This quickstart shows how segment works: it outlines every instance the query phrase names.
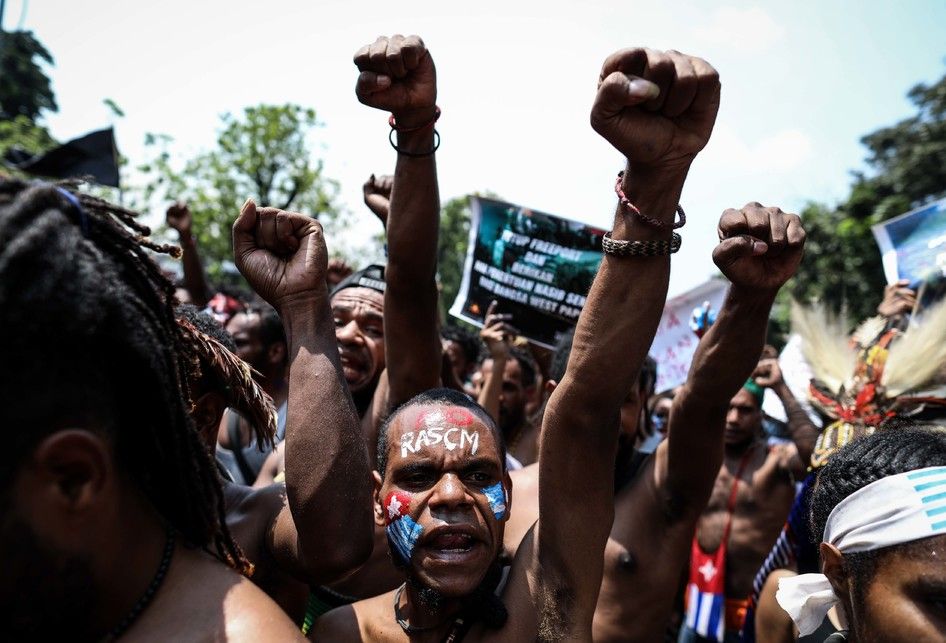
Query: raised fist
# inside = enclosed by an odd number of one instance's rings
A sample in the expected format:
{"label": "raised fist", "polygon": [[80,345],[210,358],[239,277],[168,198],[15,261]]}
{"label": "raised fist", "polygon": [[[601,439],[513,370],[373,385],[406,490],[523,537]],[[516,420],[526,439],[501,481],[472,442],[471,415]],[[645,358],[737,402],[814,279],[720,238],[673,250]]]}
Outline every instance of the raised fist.
{"label": "raised fist", "polygon": [[760,361],[752,375],[752,378],[759,386],[767,388],[773,388],[779,385],[783,382],[783,376],[777,359],[773,358],[765,358]]}
{"label": "raised fist", "polygon": [[436,74],[433,61],[420,37],[395,35],[389,38],[380,36],[373,44],[363,46],[354,56],[354,61],[360,72],[356,86],[356,93],[360,102],[371,107],[392,112],[399,124],[410,127],[427,122],[432,118],[436,102]]}
{"label": "raised fist", "polygon": [[720,104],[720,83],[717,71],[704,60],[671,50],[664,52],[643,48],[620,50],[607,58],[600,73],[597,94],[591,113],[591,126],[622,153],[634,168],[659,167],[686,167],[709,140]]}
{"label": "raised fist", "polygon": [[287,212],[271,207],[258,208],[252,200],[247,200],[233,226],[234,261],[238,269],[257,293],[281,313],[287,306],[326,292],[327,253],[322,228],[318,221],[305,215]]}
{"label": "raised fist", "polygon": [[190,236],[192,229],[192,216],[186,203],[180,201],[170,205],[166,212],[166,222],[169,227],[177,231],[181,237],[185,237]]}
{"label": "raised fist", "polygon": [[720,242],[713,252],[713,260],[725,276],[736,286],[765,293],[774,294],[790,278],[795,274],[802,257],[806,235],[798,215],[785,213],[776,207],[765,207],[753,201],[740,210],[728,209],[721,216],[718,229]]}
{"label": "raised fist", "polygon": [[389,210],[391,193],[394,177],[390,175],[383,175],[377,178],[373,173],[363,186],[364,201],[368,208],[381,220],[382,224],[386,227]]}

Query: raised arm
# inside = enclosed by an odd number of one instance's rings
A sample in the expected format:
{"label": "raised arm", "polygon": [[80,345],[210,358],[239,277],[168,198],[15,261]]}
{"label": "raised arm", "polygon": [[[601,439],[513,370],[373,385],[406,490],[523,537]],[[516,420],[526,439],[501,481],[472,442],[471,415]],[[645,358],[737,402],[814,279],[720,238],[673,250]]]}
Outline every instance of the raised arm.
{"label": "raised arm", "polygon": [[396,130],[397,157],[386,225],[388,246],[384,315],[387,379],[380,382],[374,405],[382,414],[420,392],[437,386],[440,380],[441,346],[438,331],[438,295],[436,282],[437,246],[440,207],[435,157],[436,75],[433,60],[420,38],[396,36],[383,37],[357,51],[354,61],[360,71],[355,93],[363,104],[393,113]]}
{"label": "raised arm", "polygon": [[770,310],[779,289],[795,272],[802,257],[805,238],[798,215],[783,213],[779,208],[765,208],[757,203],[750,203],[741,210],[727,210],[720,219],[719,232],[720,242],[713,254],[714,262],[732,284],[716,320],[699,343],[685,384],[675,397],[669,420],[668,439],[657,451],[657,472],[666,474],[668,498],[673,511],[700,512],[708,499],[723,457],[723,435],[729,403],[756,367],[764,344]]}
{"label": "raised arm", "polygon": [[814,424],[785,382],[777,359],[763,359],[758,365],[753,377],[758,385],[772,389],[779,399],[786,413],[788,431],[794,446],[794,452],[790,449],[784,466],[792,470],[793,475],[801,476],[807,468],[820,431]]}
{"label": "raised arm", "polygon": [[280,567],[311,583],[327,582],[362,564],[372,550],[371,478],[367,455],[356,412],[340,364],[326,282],[327,254],[320,224],[310,217],[269,208],[259,208],[248,200],[233,228],[234,262],[255,291],[279,311],[285,328],[290,354],[289,390],[286,438],[286,494],[289,505],[276,512],[269,534],[269,549]]}
{"label": "raised arm", "polygon": [[[670,255],[621,257],[605,254],[578,323],[566,372],[551,398],[544,419],[540,448],[540,511],[535,552],[537,572],[534,577],[545,597],[567,595],[571,600],[544,603],[542,618],[547,627],[558,622],[563,637],[588,637],[602,575],[603,553],[613,518],[613,473],[621,403],[636,385],[639,370],[653,339],[665,301],[670,269]],[[591,116],[592,126],[628,159],[622,187],[628,199],[646,216],[659,220],[661,224],[646,223],[619,203],[611,236],[615,241],[671,242],[670,228],[690,164],[708,140],[718,110],[720,90],[717,72],[704,61],[675,52],[628,48],[606,59]]]}
{"label": "raised arm", "polygon": [[494,299],[488,308],[484,321],[484,325],[480,332],[480,338],[487,348],[491,362],[491,369],[484,374],[483,385],[478,397],[478,402],[497,423],[499,419],[500,401],[503,384],[503,376],[506,364],[509,357],[509,345],[510,337],[515,335],[516,331],[509,323],[513,315],[496,313],[497,303]]}
{"label": "raised arm", "polygon": [[183,277],[184,286],[191,298],[193,304],[199,308],[206,306],[211,296],[209,288],[200,258],[196,240],[192,233],[192,215],[186,203],[176,202],[169,207],[166,212],[166,221],[167,225],[178,232],[180,245],[183,253],[182,257]]}

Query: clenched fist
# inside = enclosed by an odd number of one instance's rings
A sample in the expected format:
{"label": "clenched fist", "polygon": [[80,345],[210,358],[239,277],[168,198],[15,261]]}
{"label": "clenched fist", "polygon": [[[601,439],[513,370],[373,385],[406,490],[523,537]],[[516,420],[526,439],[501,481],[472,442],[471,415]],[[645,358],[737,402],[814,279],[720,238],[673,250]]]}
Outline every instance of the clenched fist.
{"label": "clenched fist", "polygon": [[179,201],[169,206],[166,212],[166,224],[171,228],[177,231],[182,238],[190,237],[192,229],[192,216],[186,203]]}
{"label": "clenched fist", "polygon": [[257,293],[280,312],[293,303],[326,294],[327,253],[322,228],[319,222],[310,217],[269,207],[258,208],[252,200],[247,200],[233,227],[234,260],[238,269]]}
{"label": "clenched fist", "polygon": [[420,37],[395,35],[389,38],[380,36],[373,44],[363,46],[354,56],[354,61],[360,72],[356,86],[356,93],[359,101],[366,105],[393,113],[399,125],[406,127],[412,127],[428,122],[432,119],[436,103],[436,74],[433,61]]}
{"label": "clenched fist", "polygon": [[607,58],[600,73],[597,94],[591,113],[591,126],[622,153],[634,168],[686,168],[709,140],[720,104],[720,83],[717,71],[704,60],[671,50],[664,52],[643,48],[632,48],[619,51]]}
{"label": "clenched fist", "polygon": [[765,207],[753,201],[740,210],[728,209],[721,216],[718,229],[720,242],[713,253],[713,260],[725,276],[736,286],[763,293],[774,294],[789,279],[794,275],[802,258],[806,236],[799,217],[795,214],[785,213],[776,207]]}
{"label": "clenched fist", "polygon": [[363,193],[364,201],[368,208],[375,214],[386,228],[387,222],[390,206],[390,200],[394,179],[393,175],[384,175],[376,177],[373,173],[363,185]]}

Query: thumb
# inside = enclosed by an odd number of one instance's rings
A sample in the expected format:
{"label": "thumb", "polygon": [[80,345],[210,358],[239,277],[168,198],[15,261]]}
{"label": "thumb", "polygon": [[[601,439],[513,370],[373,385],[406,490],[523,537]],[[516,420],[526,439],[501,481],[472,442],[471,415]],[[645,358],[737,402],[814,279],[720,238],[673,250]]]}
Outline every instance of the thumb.
{"label": "thumb", "polygon": [[659,88],[656,84],[641,78],[615,71],[611,73],[599,84],[598,91],[592,112],[600,118],[609,118],[615,116],[624,108],[636,105],[657,97],[659,93]]}
{"label": "thumb", "polygon": [[362,71],[359,76],[356,83],[356,94],[360,97],[369,95],[389,88],[392,82],[389,76],[368,71]]}
{"label": "thumb", "polygon": [[255,231],[257,223],[257,210],[255,202],[250,197],[244,204],[239,215],[233,225],[232,232],[233,244],[235,260],[239,262],[241,257],[256,248],[255,235]]}
{"label": "thumb", "polygon": [[741,259],[765,254],[768,250],[768,246],[765,242],[748,235],[741,235],[722,240],[713,251],[713,259],[715,264],[720,267],[727,266],[732,264]]}

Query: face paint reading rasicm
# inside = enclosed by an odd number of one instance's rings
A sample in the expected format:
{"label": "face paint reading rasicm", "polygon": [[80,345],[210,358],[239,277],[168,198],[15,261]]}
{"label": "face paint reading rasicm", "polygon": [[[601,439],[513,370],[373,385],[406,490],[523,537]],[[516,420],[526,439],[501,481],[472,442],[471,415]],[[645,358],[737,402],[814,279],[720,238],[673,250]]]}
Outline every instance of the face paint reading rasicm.
{"label": "face paint reading rasicm", "polygon": [[402,565],[409,565],[413,550],[423,530],[409,515],[411,495],[401,492],[390,492],[386,498],[383,506],[387,523],[386,531],[391,552]]}
{"label": "face paint reading rasicm", "polygon": [[491,509],[494,513],[494,517],[498,520],[503,520],[506,510],[506,492],[502,483],[497,483],[484,489],[483,492],[486,496]]}
{"label": "face paint reading rasicm", "polygon": [[478,449],[479,438],[478,431],[448,425],[449,421],[461,425],[470,425],[473,416],[461,409],[451,409],[447,415],[440,411],[432,411],[421,414],[415,423],[415,427],[422,429],[417,432],[409,432],[402,434],[400,445],[401,457],[406,457],[408,453],[415,453],[423,447],[435,446],[441,444],[449,451],[453,451],[458,448],[462,449],[469,449],[471,455],[475,455]]}

